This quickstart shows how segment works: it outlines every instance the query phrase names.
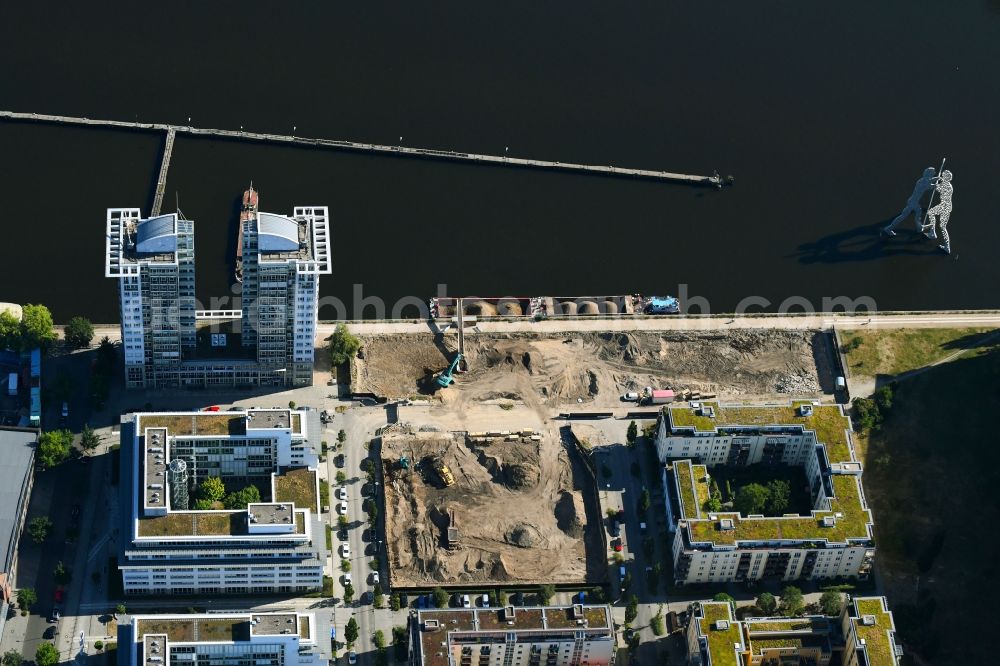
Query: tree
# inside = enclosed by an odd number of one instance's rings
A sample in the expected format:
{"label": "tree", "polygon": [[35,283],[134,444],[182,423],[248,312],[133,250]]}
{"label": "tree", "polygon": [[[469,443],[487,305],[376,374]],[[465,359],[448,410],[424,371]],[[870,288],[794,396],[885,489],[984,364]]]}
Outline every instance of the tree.
{"label": "tree", "polygon": [[101,340],[98,347],[96,369],[100,374],[107,375],[112,372],[117,361],[117,350],[114,344],[108,336],[104,336]]}
{"label": "tree", "polygon": [[41,543],[47,538],[52,527],[52,521],[46,516],[39,516],[29,521],[29,532],[33,540],[36,544]]}
{"label": "tree", "polygon": [[337,435],[337,439],[340,444],[342,444],[346,441],[347,437],[346,432],[344,429],[340,429]]}
{"label": "tree", "polygon": [[663,615],[663,606],[661,603],[657,612],[651,620],[650,625],[651,629],[656,636],[662,636],[665,632],[665,625]]}
{"label": "tree", "polygon": [[288,405],[289,409],[290,409],[294,410],[296,406],[296,402],[294,401],[289,401]]}
{"label": "tree", "polygon": [[37,601],[37,594],[33,588],[21,588],[17,594],[17,602],[19,607],[23,610],[30,611],[30,609]]}
{"label": "tree", "polygon": [[64,329],[65,342],[72,347],[77,349],[89,346],[94,336],[94,329],[92,323],[87,319],[81,316],[72,317]]}
{"label": "tree", "polygon": [[408,652],[408,644],[409,634],[405,626],[394,626],[392,630],[393,638],[393,644],[395,651],[396,661],[401,662],[406,659]]}
{"label": "tree", "polygon": [[208,502],[222,501],[226,494],[225,484],[221,478],[216,476],[210,476],[201,483],[198,488],[198,498],[210,501]]}
{"label": "tree", "polygon": [[349,604],[353,602],[355,591],[352,584],[347,584],[344,588],[343,600],[345,604]]}
{"label": "tree", "polygon": [[2,666],[22,666],[23,659],[20,653],[14,650],[10,650],[3,654],[2,661]]}
{"label": "tree", "polygon": [[8,310],[0,311],[0,350],[5,349],[10,349],[16,351],[20,350],[20,321],[12,314]]}
{"label": "tree", "polygon": [[843,607],[843,600],[840,592],[832,589],[823,592],[819,601],[820,607],[824,615],[831,616],[839,616]]}
{"label": "tree", "polygon": [[49,469],[68,459],[72,447],[73,435],[67,430],[58,430],[43,433],[38,440],[37,457],[43,468]]}
{"label": "tree", "polygon": [[116,606],[116,607],[115,611],[116,615],[124,615],[127,613],[127,609],[125,605],[121,603]]}
{"label": "tree", "polygon": [[634,446],[638,436],[638,427],[635,421],[633,419],[629,424],[626,435],[627,442],[629,447],[633,447]]}
{"label": "tree", "polygon": [[350,572],[352,567],[350,561],[347,559],[342,559],[341,564],[341,570],[345,573]]}
{"label": "tree", "polygon": [[772,615],[777,609],[777,602],[773,594],[769,592],[763,592],[756,598],[756,605],[765,615]]}
{"label": "tree", "polygon": [[798,616],[804,611],[804,601],[802,593],[798,587],[792,586],[787,586],[782,590],[780,607],[783,615],[790,616]]}
{"label": "tree", "polygon": [[215,503],[210,500],[199,498],[195,500],[193,509],[201,511],[211,510],[215,507]]}
{"label": "tree", "polygon": [[21,350],[29,350],[37,347],[46,350],[52,342],[57,339],[57,335],[53,329],[52,315],[46,306],[27,304],[22,308],[22,318],[20,323],[21,343]]}
{"label": "tree", "polygon": [[241,490],[229,494],[225,499],[223,503],[226,509],[246,509],[247,505],[251,503],[259,503],[261,499],[260,491],[255,485],[251,484]]}
{"label": "tree", "polygon": [[71,572],[67,569],[65,567],[62,561],[58,561],[53,571],[53,576],[57,584],[64,585],[69,583],[71,579]]}
{"label": "tree", "polygon": [[346,515],[338,515],[338,528],[344,529],[348,527],[349,521]]}
{"label": "tree", "polygon": [[99,438],[89,424],[85,424],[81,432],[81,446],[86,450],[92,450],[98,446],[99,442]]}
{"label": "tree", "polygon": [[634,594],[629,597],[625,611],[625,622],[630,624],[634,621],[638,613],[638,597]]}
{"label": "tree", "polygon": [[336,326],[334,333],[328,338],[329,342],[329,350],[332,367],[336,367],[342,365],[355,357],[361,346],[361,340],[349,332],[345,324],[341,323]]}
{"label": "tree", "polygon": [[385,646],[385,638],[383,630],[376,630],[373,635],[373,641],[377,649],[382,650]]}
{"label": "tree", "polygon": [[769,497],[769,493],[765,487],[759,484],[751,483],[744,486],[739,489],[734,500],[734,508],[744,516],[762,513]]}
{"label": "tree", "polygon": [[640,514],[644,515],[648,510],[650,506],[651,499],[649,490],[645,487],[641,490],[638,506],[638,510]]}
{"label": "tree", "polygon": [[507,592],[501,589],[498,592],[498,596],[497,598],[499,607],[506,607],[509,602]]}
{"label": "tree", "polygon": [[874,400],[862,397],[855,397],[852,402],[855,417],[856,429],[860,432],[866,432],[876,428],[881,423],[881,416]]}
{"label": "tree", "polygon": [[59,652],[52,643],[46,642],[41,642],[36,649],[35,662],[37,666],[55,666],[59,661]]}
{"label": "tree", "polygon": [[729,594],[724,592],[720,592],[713,596],[713,601],[717,602],[732,603],[734,602],[734,598]]}
{"label": "tree", "polygon": [[539,596],[541,605],[545,606],[549,605],[550,602],[555,593],[554,585],[550,584],[546,584],[539,587]]}
{"label": "tree", "polygon": [[767,485],[768,499],[766,507],[768,515],[778,516],[782,515],[787,509],[789,505],[790,489],[789,482],[782,480],[777,479],[769,481]]}
{"label": "tree", "polygon": [[443,608],[447,606],[448,600],[448,594],[442,587],[437,587],[432,591],[432,595],[436,608]]}
{"label": "tree", "polygon": [[382,588],[380,584],[375,584],[373,591],[373,604],[374,608],[379,609],[384,608],[384,594]]}
{"label": "tree", "polygon": [[390,608],[393,612],[400,610],[401,605],[400,598],[398,593],[393,593],[390,597]]}
{"label": "tree", "polygon": [[346,474],[341,470],[336,473],[336,481],[338,485],[343,485],[346,481]]}
{"label": "tree", "polygon": [[349,645],[352,645],[357,639],[359,635],[359,629],[358,624],[355,618],[351,616],[345,628],[345,639]]}
{"label": "tree", "polygon": [[96,640],[94,644],[94,648],[99,651],[103,650],[104,646],[104,642],[100,640]]}

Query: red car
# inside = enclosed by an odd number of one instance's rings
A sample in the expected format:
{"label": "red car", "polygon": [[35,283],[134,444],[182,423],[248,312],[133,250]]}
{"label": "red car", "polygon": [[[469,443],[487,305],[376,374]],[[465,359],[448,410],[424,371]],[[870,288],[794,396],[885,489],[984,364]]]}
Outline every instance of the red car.
{"label": "red car", "polygon": [[614,539],[611,543],[612,548],[616,552],[622,552],[623,546],[621,539]]}
{"label": "red car", "polygon": [[210,412],[217,412],[221,410],[220,406],[216,405],[208,407],[207,407],[203,409],[203,411]]}
{"label": "red car", "polygon": [[56,588],[55,592],[54,599],[56,603],[62,603],[63,599],[63,589],[61,586]]}

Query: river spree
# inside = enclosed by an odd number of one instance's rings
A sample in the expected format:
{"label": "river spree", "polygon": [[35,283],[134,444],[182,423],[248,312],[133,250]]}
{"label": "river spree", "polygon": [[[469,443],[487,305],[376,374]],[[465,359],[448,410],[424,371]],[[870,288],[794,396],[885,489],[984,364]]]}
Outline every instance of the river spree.
{"label": "river spree", "polygon": [[[730,1],[711,3],[435,3],[431,8],[402,3],[324,3],[288,11],[264,2],[145,6],[7,4],[0,22],[0,108],[70,115],[265,131],[566,161],[735,176],[736,186],[719,191],[668,184],[179,137],[173,155],[163,210],[179,206],[196,224],[198,294],[202,302],[231,293],[237,200],[250,180],[260,189],[262,209],[282,213],[301,203],[329,205],[335,242],[334,273],[322,282],[323,293],[353,303],[357,289],[391,303],[404,296],[431,297],[442,282],[452,294],[507,295],[661,292],[705,297],[713,311],[729,310],[750,295],[771,310],[793,295],[819,309],[825,297],[871,298],[880,309],[1000,307],[993,285],[1000,283],[1000,190],[993,182],[1000,168],[1000,3],[984,0],[956,3],[892,0],[815,5]],[[111,206],[150,206],[162,142],[159,135],[0,122],[0,197],[5,211],[0,249],[0,300],[46,302],[60,321],[79,313],[99,321],[116,322],[116,283],[103,277],[104,209]],[[879,239],[877,231],[902,208],[920,171],[946,157],[955,177],[951,258],[904,225],[893,240]]]}

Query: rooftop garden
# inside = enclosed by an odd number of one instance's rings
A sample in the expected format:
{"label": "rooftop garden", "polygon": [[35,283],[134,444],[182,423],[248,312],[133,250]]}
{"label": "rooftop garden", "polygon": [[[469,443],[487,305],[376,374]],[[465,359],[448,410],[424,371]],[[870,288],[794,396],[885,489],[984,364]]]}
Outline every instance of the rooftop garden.
{"label": "rooftop garden", "polygon": [[[855,603],[859,617],[853,620],[858,638],[864,639],[869,663],[872,666],[892,666],[896,663],[894,654],[887,632],[894,628],[891,617],[884,609],[880,598],[856,598]],[[876,624],[868,626],[860,624],[863,615],[874,615]]]}
{"label": "rooftop garden", "polygon": [[310,629],[308,617],[304,616],[299,616],[299,632],[300,638],[308,640],[310,637]]}
{"label": "rooftop garden", "polygon": [[809,619],[790,618],[786,620],[775,619],[771,619],[759,621],[752,621],[748,623],[750,632],[777,632],[800,631],[813,631],[817,629],[828,628],[824,626],[826,621],[816,622]]}
{"label": "rooftop garden", "polygon": [[275,502],[293,502],[297,508],[309,508],[313,513],[317,512],[316,472],[307,468],[299,468],[290,470],[282,474],[274,474]]}
{"label": "rooftop garden", "polygon": [[245,533],[244,513],[237,511],[207,511],[205,512],[171,512],[164,516],[144,517],[139,519],[138,532],[139,537],[178,536],[194,536],[198,535],[223,536]]}
{"label": "rooftop garden", "polygon": [[584,616],[590,628],[606,628],[608,625],[607,615],[605,609],[602,605],[601,607],[584,607]]}
{"label": "rooftop garden", "polygon": [[694,479],[694,488],[697,499],[697,505],[700,510],[703,510],[710,497],[710,483],[707,466],[696,464],[692,466],[692,475]]}
{"label": "rooftop garden", "polygon": [[147,619],[138,621],[137,633],[141,636],[147,634],[166,634],[170,642],[206,642],[233,641],[240,624],[247,624],[244,620],[233,618],[228,619],[197,619],[185,620],[173,619],[155,620]]}
{"label": "rooftop garden", "polygon": [[752,646],[754,654],[760,654],[767,649],[792,648],[803,648],[803,640],[796,638],[767,638],[767,639],[752,640]]}
{"label": "rooftop garden", "polygon": [[694,489],[694,483],[690,461],[678,461],[674,463],[674,473],[678,483],[682,507],[681,508],[683,517],[693,519],[698,517],[698,506]]}
{"label": "rooftop garden", "polygon": [[799,415],[798,408],[802,401],[783,406],[765,407],[743,406],[728,406],[713,402],[703,402],[702,405],[714,407],[715,418],[700,415],[697,410],[685,407],[665,408],[672,428],[691,428],[699,432],[715,432],[738,426],[800,426],[807,430],[814,430],[818,441],[824,445],[831,463],[853,461],[848,440],[849,421],[836,405],[814,405],[812,416],[804,417]]}
{"label": "rooftop garden", "polygon": [[190,414],[178,415],[150,414],[140,414],[140,430],[152,427],[166,428],[169,436],[212,435],[232,435],[244,433],[245,422],[242,416],[235,416],[228,414],[198,412]]}
{"label": "rooftop garden", "polygon": [[[813,511],[810,517],[743,518],[737,513],[717,513],[717,519],[689,520],[688,527],[692,542],[711,542],[719,544],[732,544],[738,541],[811,540],[841,543],[851,539],[869,539],[868,526],[871,522],[870,512],[862,507],[857,477],[850,475],[833,475],[831,479],[835,495],[830,501],[832,511]],[[719,526],[719,517],[733,518],[734,529],[722,530]],[[841,513],[833,527],[825,527],[822,522],[824,517],[833,515]]]}
{"label": "rooftop garden", "polygon": [[[712,666],[737,666],[738,662],[734,646],[736,643],[743,644],[743,637],[740,624],[734,621],[731,614],[731,609],[728,603],[701,603],[703,617],[700,621],[701,634],[707,638]],[[730,622],[727,630],[721,631],[715,628],[715,623],[720,620],[725,620]]]}

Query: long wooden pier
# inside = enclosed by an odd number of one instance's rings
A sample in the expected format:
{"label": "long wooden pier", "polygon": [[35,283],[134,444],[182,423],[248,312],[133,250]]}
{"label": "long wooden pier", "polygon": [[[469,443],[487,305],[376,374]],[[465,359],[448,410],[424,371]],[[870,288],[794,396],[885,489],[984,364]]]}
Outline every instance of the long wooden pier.
{"label": "long wooden pier", "polygon": [[161,208],[171,156],[176,135],[176,129],[172,127],[167,130],[164,147],[164,151],[159,172],[153,205],[151,211],[151,218],[159,215]]}
{"label": "long wooden pier", "polygon": [[247,141],[322,147],[349,151],[447,160],[504,166],[536,168],[609,176],[614,176],[720,187],[725,183],[717,173],[710,176],[685,174],[672,172],[588,164],[582,164],[450,151],[295,136],[155,123],[146,123],[8,111],[0,110],[0,119],[123,129],[135,129],[167,132],[168,142],[158,181],[155,210],[159,209],[174,136],[178,133],[201,136],[212,136]]}

